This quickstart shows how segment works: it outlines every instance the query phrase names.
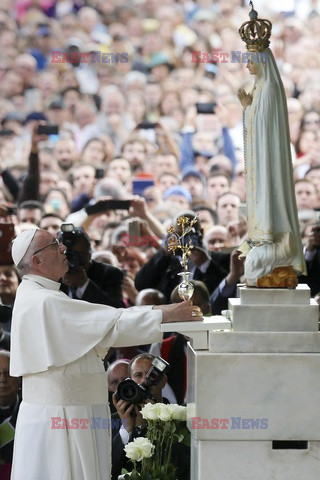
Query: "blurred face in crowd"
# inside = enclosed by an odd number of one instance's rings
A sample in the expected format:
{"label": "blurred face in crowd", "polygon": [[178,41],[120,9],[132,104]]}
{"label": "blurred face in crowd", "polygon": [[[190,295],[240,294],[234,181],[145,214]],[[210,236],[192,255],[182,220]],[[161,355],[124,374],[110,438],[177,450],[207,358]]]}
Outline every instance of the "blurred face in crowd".
{"label": "blurred face in crowd", "polygon": [[176,175],[168,173],[163,173],[159,179],[158,186],[160,189],[162,193],[173,186],[178,185],[179,181],[178,182],[178,178]]}
{"label": "blurred face in crowd", "polygon": [[41,208],[22,208],[17,210],[17,215],[19,222],[20,223],[31,223],[37,225],[39,225],[39,223],[41,219],[42,213],[40,209]]}
{"label": "blurred face in crowd", "polygon": [[213,226],[214,226],[214,220],[211,214],[208,210],[202,209],[204,210],[197,210],[197,214],[201,224],[201,226],[204,232],[208,232],[206,231]]}
{"label": "blurred face in crowd", "polygon": [[65,197],[62,191],[57,190],[59,189],[55,189],[51,191],[49,191],[44,204],[45,211],[48,213],[56,213],[64,219],[68,215],[69,211],[69,207]]}
{"label": "blurred face in crowd", "polygon": [[138,250],[137,251],[134,247],[130,247],[126,249],[126,250],[121,261],[122,267],[129,273],[130,273],[133,278],[135,278],[135,276],[144,264],[144,260],[142,256],[140,254]]}
{"label": "blurred face in crowd", "polygon": [[81,129],[85,127],[87,125],[94,123],[95,119],[95,111],[93,105],[82,102],[76,105],[75,112],[75,117],[76,121]]}
{"label": "blurred face in crowd", "polygon": [[207,181],[207,196],[209,203],[213,206],[215,206],[218,197],[229,190],[229,183],[228,179],[224,176],[221,175],[217,176],[209,177]]}
{"label": "blurred face in crowd", "polygon": [[122,184],[125,184],[130,180],[131,176],[131,169],[130,164],[128,160],[124,158],[118,158],[111,161],[108,166],[108,177],[114,178],[121,181]]}
{"label": "blurred face in crowd", "polygon": [[61,139],[55,144],[54,151],[54,156],[60,168],[65,171],[69,170],[72,167],[78,156],[75,142],[71,139]]}
{"label": "blurred face in crowd", "polygon": [[218,173],[218,172],[223,174],[228,178],[230,178],[233,170],[232,164],[230,159],[224,155],[220,154],[217,154],[212,158],[208,161],[207,165],[206,165],[208,173]]}
{"label": "blurred face in crowd", "polygon": [[48,192],[50,190],[56,187],[59,179],[59,177],[55,172],[51,171],[42,171],[40,174],[40,182],[39,189],[41,198],[43,198]]}
{"label": "blurred face in crowd", "polygon": [[161,190],[157,187],[153,186],[152,186],[145,188],[143,191],[143,197],[144,197],[149,209],[152,210],[157,207],[162,200],[162,194]]}
{"label": "blurred face in crowd", "polygon": [[157,155],[154,159],[153,165],[155,172],[155,174],[158,178],[161,174],[166,173],[170,173],[175,175],[179,174],[179,171],[177,159],[174,155],[170,154],[166,154],[168,155]]}
{"label": "blurred face in crowd", "polygon": [[61,228],[62,220],[56,217],[52,216],[47,216],[49,217],[42,218],[39,225],[41,229],[43,229],[49,232],[52,236],[57,237],[58,233],[59,232]]}
{"label": "blurred face in crowd", "polygon": [[198,152],[210,152],[214,154],[216,149],[213,142],[213,136],[211,132],[205,131],[201,131],[203,132],[198,132],[194,135],[192,143],[193,147],[194,150]]}
{"label": "blurred face in crowd", "polygon": [[203,193],[204,188],[201,179],[198,178],[192,175],[188,175],[183,181],[182,179],[181,185],[186,188],[188,189],[192,196],[196,196],[201,197]]}
{"label": "blurred face in crowd", "polygon": [[20,378],[14,377],[9,376],[10,364],[10,357],[6,354],[0,352],[0,407],[8,407],[14,404],[16,400],[17,395],[20,385]]}
{"label": "blurred face in crowd", "polygon": [[210,251],[217,251],[227,246],[228,246],[228,232],[226,228],[222,226],[218,225],[216,225],[209,229],[204,237],[204,239],[206,242]]}
{"label": "blurred face in crowd", "polygon": [[230,193],[226,193],[221,197],[217,201],[217,206],[216,210],[218,217],[218,223],[225,226],[232,222],[236,222],[239,221],[239,210],[240,200],[238,196],[234,194]]}
{"label": "blurred face in crowd", "polygon": [[15,296],[17,288],[18,288],[19,282],[18,276],[14,266],[10,265],[0,265],[0,296],[3,303],[8,304],[13,303]]}
{"label": "blurred face in crowd", "polygon": [[[67,109],[71,111],[74,111],[76,104],[80,101],[81,95],[82,94],[78,91],[73,89],[70,89],[64,94],[63,99],[64,104]],[[68,79],[63,78],[63,83],[66,87],[69,82],[72,86],[72,78],[70,82]]]}
{"label": "blurred face in crowd", "polygon": [[28,54],[22,54],[17,57],[17,58],[15,62],[15,70],[28,84],[34,78],[37,67],[37,63],[34,57]]}
{"label": "blurred face in crowd", "polygon": [[317,204],[317,192],[316,188],[314,184],[308,181],[300,181],[295,184],[295,193],[297,205],[298,210],[312,209],[316,208]]}
{"label": "blurred face in crowd", "polygon": [[108,390],[112,392],[116,392],[118,387],[119,383],[128,378],[129,373],[128,372],[128,368],[129,362],[120,360],[114,362],[114,366],[112,363],[108,369],[107,377],[108,385]]}
{"label": "blurred face in crowd", "polygon": [[[39,72],[37,77],[38,83],[37,87],[41,90],[43,98],[44,99],[50,98],[56,94],[59,88],[58,76],[57,76],[55,72],[47,71],[42,71],[40,74]],[[43,41],[44,36],[41,40]]]}
{"label": "blurred face in crowd", "polygon": [[305,154],[316,147],[316,143],[317,137],[315,132],[314,131],[306,130],[301,133],[299,141],[299,148],[298,146],[299,153]]}
{"label": "blurred face in crowd", "polygon": [[82,166],[78,167],[74,170],[73,177],[74,192],[77,196],[82,193],[86,193],[90,194],[96,182],[95,177],[95,170],[93,166],[87,165]]}
{"label": "blurred face in crowd", "polygon": [[125,104],[124,98],[121,92],[116,91],[112,93],[114,94],[108,96],[103,103],[103,107],[102,108],[106,115],[110,115],[115,114],[119,115],[123,112]]}
{"label": "blurred face in crowd", "polygon": [[305,178],[311,182],[315,185],[318,191],[318,195],[319,197],[320,187],[320,168],[314,168],[316,169],[309,171],[311,172],[306,173]]}
{"label": "blurred face in crowd", "polygon": [[208,172],[207,171],[208,157],[207,157],[203,155],[196,155],[195,158],[195,162],[194,164],[197,170],[201,172],[202,174],[206,176]]}
{"label": "blurred face in crowd", "polygon": [[127,159],[132,167],[133,168],[142,167],[145,161],[146,157],[146,149],[144,145],[138,141],[137,142],[127,143],[124,147],[122,153],[123,157]]}
{"label": "blurred face in crowd", "polygon": [[313,131],[317,133],[319,129],[320,123],[320,115],[318,112],[314,111],[310,111],[305,114],[302,121],[303,130],[306,131]]}
{"label": "blurred face in crowd", "polygon": [[160,85],[161,84],[153,83],[155,84],[149,83],[151,84],[146,84],[144,90],[145,99],[147,106],[148,109],[156,108],[159,104],[161,100],[162,93],[162,89]]}
{"label": "blurred face in crowd", "polygon": [[240,197],[241,201],[245,203],[246,199],[246,188],[245,175],[244,166],[242,163],[238,163],[238,164],[235,169],[235,174],[234,178],[232,182],[231,190],[235,193]]}
{"label": "blurred face in crowd", "polygon": [[104,161],[106,153],[105,150],[105,146],[103,141],[99,139],[92,139],[92,140],[88,142],[86,146],[84,147],[82,155],[82,161],[91,165],[96,166],[100,166]]}

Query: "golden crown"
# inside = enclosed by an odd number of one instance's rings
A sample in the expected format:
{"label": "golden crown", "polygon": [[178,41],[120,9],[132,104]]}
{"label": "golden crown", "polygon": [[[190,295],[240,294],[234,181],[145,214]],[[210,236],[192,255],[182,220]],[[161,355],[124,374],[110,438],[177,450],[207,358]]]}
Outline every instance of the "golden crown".
{"label": "golden crown", "polygon": [[249,14],[250,20],[242,24],[239,30],[240,36],[242,40],[246,43],[247,49],[250,52],[262,52],[270,45],[269,39],[271,35],[272,24],[269,20],[263,19],[258,19],[258,14],[253,8],[253,4],[250,0],[250,4],[252,8]]}

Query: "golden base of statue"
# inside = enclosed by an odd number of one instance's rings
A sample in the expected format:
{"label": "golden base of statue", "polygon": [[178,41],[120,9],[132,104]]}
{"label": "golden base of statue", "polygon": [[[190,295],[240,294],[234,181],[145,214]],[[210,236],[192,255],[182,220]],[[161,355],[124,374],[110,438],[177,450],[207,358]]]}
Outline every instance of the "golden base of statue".
{"label": "golden base of statue", "polygon": [[287,288],[294,289],[298,284],[298,279],[296,275],[292,266],[283,266],[281,267],[277,267],[269,274],[264,276],[257,279],[256,286],[260,288]]}

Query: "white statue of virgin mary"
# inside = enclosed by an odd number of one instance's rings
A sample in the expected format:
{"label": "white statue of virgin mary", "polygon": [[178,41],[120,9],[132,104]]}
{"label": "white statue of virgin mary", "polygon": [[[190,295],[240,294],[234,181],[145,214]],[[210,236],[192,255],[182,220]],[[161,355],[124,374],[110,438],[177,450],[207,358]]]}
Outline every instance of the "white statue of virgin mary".
{"label": "white statue of virgin mary", "polygon": [[[248,94],[243,90],[239,90],[238,96],[244,108],[244,135],[248,225],[248,235],[252,248],[246,256],[245,267],[245,274],[247,285],[262,286],[276,286],[271,282],[259,283],[262,277],[270,276],[274,269],[286,272],[291,271],[297,275],[307,273],[304,259],[295,198],[286,97],[281,78],[273,54],[269,48],[262,48],[260,43],[260,53],[249,55],[248,69],[256,78],[252,93]],[[251,42],[249,50],[254,51],[254,46]],[[295,286],[290,283],[280,286]],[[287,270],[279,267],[292,267]]]}

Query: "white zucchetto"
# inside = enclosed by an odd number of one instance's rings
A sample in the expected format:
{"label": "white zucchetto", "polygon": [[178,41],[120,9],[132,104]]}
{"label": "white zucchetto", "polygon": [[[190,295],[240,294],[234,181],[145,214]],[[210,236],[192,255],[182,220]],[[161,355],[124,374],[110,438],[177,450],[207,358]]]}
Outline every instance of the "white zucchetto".
{"label": "white zucchetto", "polygon": [[12,250],[11,252],[13,260],[15,265],[18,266],[21,261],[25,255],[38,229],[34,228],[33,228],[26,230],[19,234],[14,240],[12,244]]}

